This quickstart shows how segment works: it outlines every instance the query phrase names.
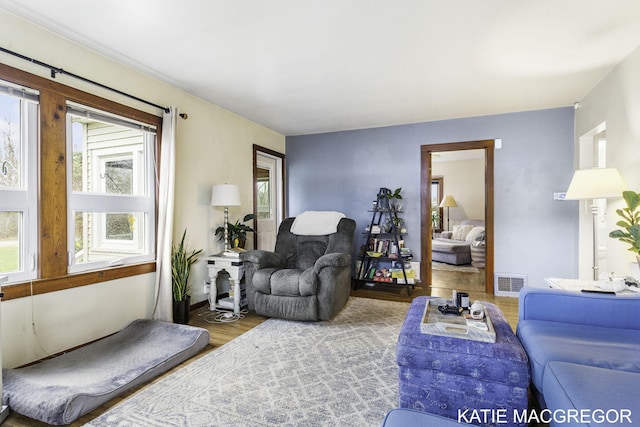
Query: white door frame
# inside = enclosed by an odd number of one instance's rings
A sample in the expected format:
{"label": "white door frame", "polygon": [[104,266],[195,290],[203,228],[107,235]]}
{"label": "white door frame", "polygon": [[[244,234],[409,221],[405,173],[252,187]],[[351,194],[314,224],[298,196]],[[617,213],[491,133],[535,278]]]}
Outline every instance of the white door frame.
{"label": "white door frame", "polygon": [[258,250],[258,215],[257,190],[258,168],[261,158],[265,158],[269,160],[275,161],[274,180],[275,197],[271,200],[274,204],[275,218],[276,222],[275,226],[277,234],[277,229],[284,218],[285,212],[285,155],[261,146],[253,144],[253,199],[254,213],[256,217],[254,220],[254,229],[256,230],[254,242],[254,248]]}

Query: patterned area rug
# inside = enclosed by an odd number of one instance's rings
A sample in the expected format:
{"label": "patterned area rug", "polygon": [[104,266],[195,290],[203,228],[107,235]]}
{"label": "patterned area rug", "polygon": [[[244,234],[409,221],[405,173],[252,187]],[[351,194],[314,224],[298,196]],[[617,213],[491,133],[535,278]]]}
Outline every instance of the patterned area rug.
{"label": "patterned area rug", "polygon": [[395,358],[396,340],[410,304],[352,297],[343,311],[331,321],[310,323],[270,319],[225,345],[158,382],[140,391],[86,425],[95,427],[115,426],[378,426],[387,411],[398,406],[398,371]]}

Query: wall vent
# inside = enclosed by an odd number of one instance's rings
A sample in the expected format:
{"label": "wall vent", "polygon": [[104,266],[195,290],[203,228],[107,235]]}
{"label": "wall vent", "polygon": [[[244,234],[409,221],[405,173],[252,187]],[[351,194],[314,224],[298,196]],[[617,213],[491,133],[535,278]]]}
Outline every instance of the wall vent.
{"label": "wall vent", "polygon": [[494,282],[494,291],[496,296],[518,296],[521,289],[527,285],[527,275],[504,273],[495,273]]}

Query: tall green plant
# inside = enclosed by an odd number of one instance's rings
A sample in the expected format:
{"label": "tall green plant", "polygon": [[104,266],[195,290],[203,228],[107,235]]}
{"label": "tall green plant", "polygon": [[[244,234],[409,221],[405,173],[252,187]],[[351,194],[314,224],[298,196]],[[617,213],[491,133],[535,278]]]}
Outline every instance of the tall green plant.
{"label": "tall green plant", "polygon": [[190,294],[191,288],[189,284],[189,278],[192,265],[198,260],[198,256],[202,251],[202,249],[188,253],[185,242],[186,234],[186,228],[178,245],[173,244],[172,249],[171,265],[172,269],[172,280],[173,298],[176,302],[185,300],[188,295]]}
{"label": "tall green plant", "polygon": [[623,197],[626,203],[627,207],[623,209],[617,209],[616,212],[622,219],[615,224],[623,229],[611,231],[609,235],[611,238],[615,238],[630,245],[628,249],[636,254],[640,254],[640,194],[633,191],[623,191]]}

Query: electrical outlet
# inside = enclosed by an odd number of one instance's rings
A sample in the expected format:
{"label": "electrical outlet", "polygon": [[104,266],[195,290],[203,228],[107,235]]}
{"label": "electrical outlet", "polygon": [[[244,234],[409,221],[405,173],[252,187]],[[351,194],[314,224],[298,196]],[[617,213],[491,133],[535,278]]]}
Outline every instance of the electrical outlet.
{"label": "electrical outlet", "polygon": [[205,282],[203,289],[204,294],[208,295],[210,292],[210,286],[211,286],[210,284]]}

